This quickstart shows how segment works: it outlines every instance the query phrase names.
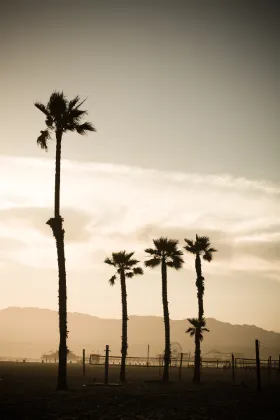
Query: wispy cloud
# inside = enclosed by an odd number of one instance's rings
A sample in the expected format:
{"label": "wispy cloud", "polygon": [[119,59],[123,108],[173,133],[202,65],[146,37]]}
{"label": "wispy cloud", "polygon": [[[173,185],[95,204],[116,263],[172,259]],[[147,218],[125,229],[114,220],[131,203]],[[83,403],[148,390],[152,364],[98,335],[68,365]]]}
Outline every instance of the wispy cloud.
{"label": "wispy cloud", "polygon": [[[134,250],[140,260],[145,259],[144,249],[151,244],[152,239],[161,235],[178,238],[183,246],[185,237],[194,238],[195,234],[209,235],[214,246],[219,250],[212,263],[202,265],[207,281],[205,304],[208,315],[235,322],[254,322],[268,328],[269,318],[278,319],[278,302],[274,295],[277,288],[275,284],[280,281],[279,249],[280,229],[280,187],[269,182],[233,178],[228,175],[208,175],[164,172],[124,166],[66,161],[62,161],[61,209],[65,220],[69,310],[83,311],[102,316],[119,317],[119,289],[108,288],[108,279],[111,275],[110,268],[103,264],[104,257],[114,251],[122,249]],[[53,214],[54,184],[54,163],[52,159],[41,159],[0,157],[0,175],[6,182],[0,183],[0,282],[5,293],[0,298],[3,307],[9,303],[15,305],[14,287],[21,293],[21,304],[44,306],[56,308],[57,282],[57,269],[56,252],[52,233],[45,221]],[[194,262],[192,256],[185,255],[185,269],[178,273],[170,273],[169,287],[171,318],[184,318],[196,314]],[[160,277],[158,272],[147,269],[142,279],[128,283],[130,313],[161,315]],[[234,307],[239,302],[239,311],[229,309],[230,305]],[[279,329],[276,320],[272,328]],[[258,313],[254,310],[258,301]]]}
{"label": "wispy cloud", "polygon": [[[226,258],[234,259],[234,266],[238,267],[237,259],[246,254],[248,261],[255,266],[257,259],[260,269],[264,260],[278,268],[277,258],[280,229],[280,188],[270,182],[236,179],[228,175],[203,175],[167,172],[107,164],[83,163],[63,160],[62,193],[61,205],[65,223],[67,244],[75,249],[87,250],[89,256],[99,251],[109,252],[115,249],[126,247],[141,251],[152,238],[164,234],[178,238],[193,237],[196,232],[210,235],[213,242],[220,250],[220,263]],[[51,233],[45,223],[52,213],[54,177],[54,163],[50,160],[0,157],[2,178],[9,182],[0,186],[1,201],[0,220],[1,235],[16,240],[24,241],[31,254],[36,253],[38,260],[43,260],[38,245],[48,254],[52,245]]]}

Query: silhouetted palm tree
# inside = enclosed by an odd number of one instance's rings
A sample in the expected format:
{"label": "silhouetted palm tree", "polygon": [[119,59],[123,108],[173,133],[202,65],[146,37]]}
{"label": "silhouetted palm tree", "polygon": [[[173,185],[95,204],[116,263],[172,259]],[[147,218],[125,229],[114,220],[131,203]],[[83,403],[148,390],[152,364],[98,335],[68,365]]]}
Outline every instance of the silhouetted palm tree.
{"label": "silhouetted palm tree", "polygon": [[198,322],[197,327],[195,331],[195,364],[193,382],[198,384],[200,381],[200,334],[199,330],[201,324],[202,327],[204,316],[203,300],[204,290],[204,277],[202,276],[201,259],[201,255],[204,260],[211,262],[213,257],[213,253],[218,251],[211,247],[210,240],[207,236],[200,236],[196,235],[196,239],[195,241],[187,239],[184,240],[187,244],[184,249],[195,256],[196,281],[198,304]]}
{"label": "silhouetted palm tree", "polygon": [[[206,327],[206,322],[205,318],[201,318],[203,319],[200,321],[196,318],[188,318],[189,323],[193,326],[191,328],[190,326],[186,332],[187,333],[189,333],[191,337],[195,336],[195,338],[199,339],[200,342],[203,341],[203,332],[209,332],[209,331]],[[198,334],[196,336],[196,332],[197,330]]]}
{"label": "silhouetted palm tree", "polygon": [[55,180],[54,213],[54,217],[49,219],[47,223],[51,228],[56,241],[59,281],[59,331],[60,335],[59,354],[58,379],[57,389],[62,390],[67,389],[67,338],[68,334],[67,327],[67,299],[64,238],[63,219],[60,214],[60,183],[61,161],[61,146],[63,133],[70,131],[83,135],[90,131],[96,131],[90,122],[81,123],[82,118],[88,113],[80,109],[82,103],[78,95],[69,102],[62,92],[54,91],[51,95],[47,105],[37,102],[34,104],[46,117],[45,121],[47,129],[43,130],[37,140],[37,144],[46,151],[48,150],[48,142],[51,138],[51,133],[55,134],[56,143]]}
{"label": "silhouetted palm tree", "polygon": [[143,269],[140,267],[136,267],[139,262],[138,260],[132,258],[135,252],[127,253],[122,251],[117,253],[112,253],[112,258],[106,258],[104,262],[112,266],[116,269],[116,274],[112,276],[109,280],[110,285],[113,286],[114,285],[118,275],[119,275],[121,287],[122,311],[122,337],[121,358],[120,381],[124,383],[126,379],[125,374],[126,361],[128,344],[127,327],[128,316],[127,309],[126,278],[131,278],[137,275],[143,275]]}
{"label": "silhouetted palm tree", "polygon": [[182,258],[183,252],[178,249],[178,240],[170,239],[162,236],[161,238],[153,240],[154,248],[149,248],[144,251],[153,257],[145,262],[145,266],[148,267],[154,268],[161,265],[162,283],[162,297],[163,309],[165,332],[165,340],[164,363],[163,381],[169,381],[169,368],[171,355],[170,340],[170,325],[168,304],[167,295],[167,267],[174,268],[177,270],[181,269],[184,262]]}

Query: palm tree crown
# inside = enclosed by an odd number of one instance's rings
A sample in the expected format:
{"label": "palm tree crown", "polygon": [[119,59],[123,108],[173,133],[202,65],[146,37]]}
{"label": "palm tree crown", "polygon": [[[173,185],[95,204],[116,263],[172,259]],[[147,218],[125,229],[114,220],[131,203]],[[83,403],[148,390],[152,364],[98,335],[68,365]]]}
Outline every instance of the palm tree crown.
{"label": "palm tree crown", "polygon": [[116,268],[116,272],[115,276],[114,274],[109,280],[110,285],[114,286],[116,278],[116,274],[119,274],[120,276],[121,272],[123,272],[127,278],[131,278],[136,275],[143,275],[143,269],[140,267],[134,267],[140,262],[137,260],[132,258],[134,254],[134,252],[128,253],[125,252],[127,251],[123,251],[116,253],[112,253],[112,257],[110,258],[106,258],[104,262]]}
{"label": "palm tree crown", "polygon": [[182,260],[183,252],[178,249],[178,240],[173,239],[169,239],[165,237],[161,237],[158,239],[154,239],[153,241],[155,248],[146,248],[145,252],[153,257],[145,262],[145,266],[148,267],[154,268],[160,265],[163,258],[166,262],[166,266],[173,268],[177,270],[181,269],[184,262],[183,258]]}
{"label": "palm tree crown", "polygon": [[196,235],[196,239],[195,241],[187,239],[184,240],[187,244],[184,248],[186,251],[195,255],[199,255],[203,254],[203,259],[209,262],[211,262],[213,258],[213,253],[218,251],[216,249],[211,247],[210,241],[209,237],[205,236],[200,236]]}
{"label": "palm tree crown", "polygon": [[87,115],[87,111],[81,110],[80,107],[85,101],[81,101],[79,96],[77,96],[71,100],[68,100],[65,96],[63,92],[54,91],[51,95],[47,105],[37,102],[34,104],[40,111],[44,113],[46,117],[45,122],[47,126],[47,129],[43,130],[37,140],[37,144],[43,149],[47,151],[48,149],[48,142],[51,138],[51,132],[54,131],[64,133],[68,131],[75,131],[79,134],[83,135],[90,131],[96,131],[92,124],[88,122],[81,123],[82,118]]}
{"label": "palm tree crown", "polygon": [[196,331],[198,331],[199,335],[199,341],[202,341],[203,339],[203,332],[209,332],[209,329],[206,328],[206,322],[205,318],[203,318],[200,320],[196,318],[188,318],[189,323],[193,326],[191,328],[190,326],[186,332],[187,333],[189,333],[191,337],[195,336]]}

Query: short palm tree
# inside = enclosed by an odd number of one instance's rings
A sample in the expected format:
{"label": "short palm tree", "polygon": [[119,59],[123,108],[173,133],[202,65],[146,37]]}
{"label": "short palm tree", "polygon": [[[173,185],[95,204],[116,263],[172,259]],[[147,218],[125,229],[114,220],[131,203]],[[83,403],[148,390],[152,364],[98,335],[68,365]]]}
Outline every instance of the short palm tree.
{"label": "short palm tree", "polygon": [[[209,329],[206,328],[206,322],[205,318],[201,318],[203,319],[200,321],[196,318],[188,318],[189,323],[193,326],[189,327],[186,333],[189,333],[191,337],[195,336],[195,338],[199,339],[200,342],[203,341],[203,333],[205,332],[209,332]],[[199,333],[197,334],[196,335],[196,330]]]}
{"label": "short palm tree", "polygon": [[168,304],[167,295],[167,268],[173,268],[177,270],[181,269],[184,262],[182,258],[183,252],[178,249],[178,240],[170,239],[163,237],[153,240],[154,248],[149,248],[145,250],[149,257],[153,257],[146,261],[144,266],[154,268],[160,265],[161,266],[162,284],[162,297],[163,309],[165,332],[165,340],[164,363],[163,381],[167,382],[169,379],[169,367],[171,358],[170,337],[170,325]]}
{"label": "short palm tree", "polygon": [[213,253],[218,251],[211,247],[210,240],[207,236],[200,236],[196,235],[196,241],[185,239],[186,245],[184,249],[195,256],[196,281],[198,304],[198,317],[197,319],[198,323],[196,328],[194,332],[195,336],[195,365],[193,381],[195,383],[200,383],[200,341],[201,343],[199,328],[202,327],[204,316],[203,299],[205,286],[204,285],[204,277],[202,276],[201,259],[201,255],[204,260],[211,262],[213,258]]}
{"label": "short palm tree", "polygon": [[63,219],[60,214],[60,182],[62,137],[64,133],[71,131],[83,135],[90,131],[96,131],[90,122],[81,123],[82,118],[88,113],[80,108],[83,103],[78,96],[68,101],[63,92],[58,92],[54,91],[51,95],[47,105],[37,102],[34,104],[45,116],[45,121],[47,128],[43,130],[37,140],[37,144],[46,151],[48,151],[48,143],[51,138],[51,134],[55,134],[56,142],[55,181],[54,208],[54,217],[49,219],[47,223],[51,228],[56,241],[59,281],[59,331],[60,335],[59,354],[58,379],[57,390],[63,390],[67,389],[67,338],[68,334],[67,327],[67,299],[64,238]]}
{"label": "short palm tree", "polygon": [[126,379],[125,370],[128,344],[127,325],[128,318],[127,305],[126,278],[131,278],[137,275],[143,275],[143,269],[138,266],[139,261],[133,258],[134,252],[128,253],[126,251],[122,251],[117,253],[112,253],[112,258],[106,258],[104,262],[112,266],[116,269],[116,273],[109,279],[109,283],[112,287],[114,285],[118,275],[120,279],[121,288],[122,310],[122,336],[121,359],[120,380],[123,384]]}

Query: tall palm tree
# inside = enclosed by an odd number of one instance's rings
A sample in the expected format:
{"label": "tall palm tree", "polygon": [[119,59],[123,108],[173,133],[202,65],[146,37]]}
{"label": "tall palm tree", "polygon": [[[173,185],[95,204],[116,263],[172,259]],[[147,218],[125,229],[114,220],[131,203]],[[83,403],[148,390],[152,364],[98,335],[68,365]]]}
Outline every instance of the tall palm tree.
{"label": "tall palm tree", "polygon": [[178,249],[178,240],[173,239],[169,239],[165,237],[161,237],[153,240],[154,248],[149,248],[145,250],[149,257],[153,257],[145,262],[145,266],[148,267],[154,268],[161,265],[162,285],[162,297],[163,309],[165,332],[165,340],[164,363],[163,381],[167,382],[169,379],[169,368],[171,356],[170,339],[170,325],[168,304],[167,295],[167,268],[173,268],[177,270],[181,269],[184,262],[182,258],[183,252]]}
{"label": "tall palm tree", "polygon": [[67,389],[67,338],[68,334],[67,327],[67,299],[64,238],[63,219],[60,214],[60,182],[62,137],[64,133],[71,131],[83,135],[90,131],[96,131],[92,124],[88,122],[81,123],[82,118],[88,113],[80,108],[83,103],[78,96],[68,101],[63,92],[54,91],[51,95],[47,105],[37,102],[34,104],[46,117],[45,121],[47,128],[43,130],[37,140],[37,145],[48,152],[48,144],[52,134],[54,134],[56,139],[55,183],[54,206],[54,217],[50,218],[47,223],[51,228],[56,242],[58,266],[59,286],[59,331],[60,335],[58,376],[57,389],[62,390]]}
{"label": "tall palm tree", "polygon": [[126,278],[131,278],[137,275],[143,275],[143,269],[140,267],[136,267],[139,261],[133,258],[134,252],[128,253],[126,251],[122,251],[117,253],[112,253],[112,258],[106,258],[104,262],[112,266],[116,269],[116,273],[109,279],[109,283],[112,287],[114,285],[118,275],[120,279],[121,288],[122,310],[122,338],[121,357],[120,380],[123,384],[126,379],[125,371],[128,344],[127,327],[128,316],[127,305]]}
{"label": "tall palm tree", "polygon": [[206,324],[202,325],[204,321],[204,314],[203,299],[205,286],[204,285],[204,277],[202,276],[201,259],[201,255],[204,260],[211,262],[213,258],[213,253],[218,251],[211,247],[210,240],[207,236],[200,236],[196,235],[196,241],[185,239],[186,245],[184,249],[195,256],[196,281],[198,304],[198,317],[197,319],[198,323],[194,332],[195,336],[195,364],[193,382],[196,383],[200,383],[200,341],[201,343],[200,334],[200,328],[204,328]]}

